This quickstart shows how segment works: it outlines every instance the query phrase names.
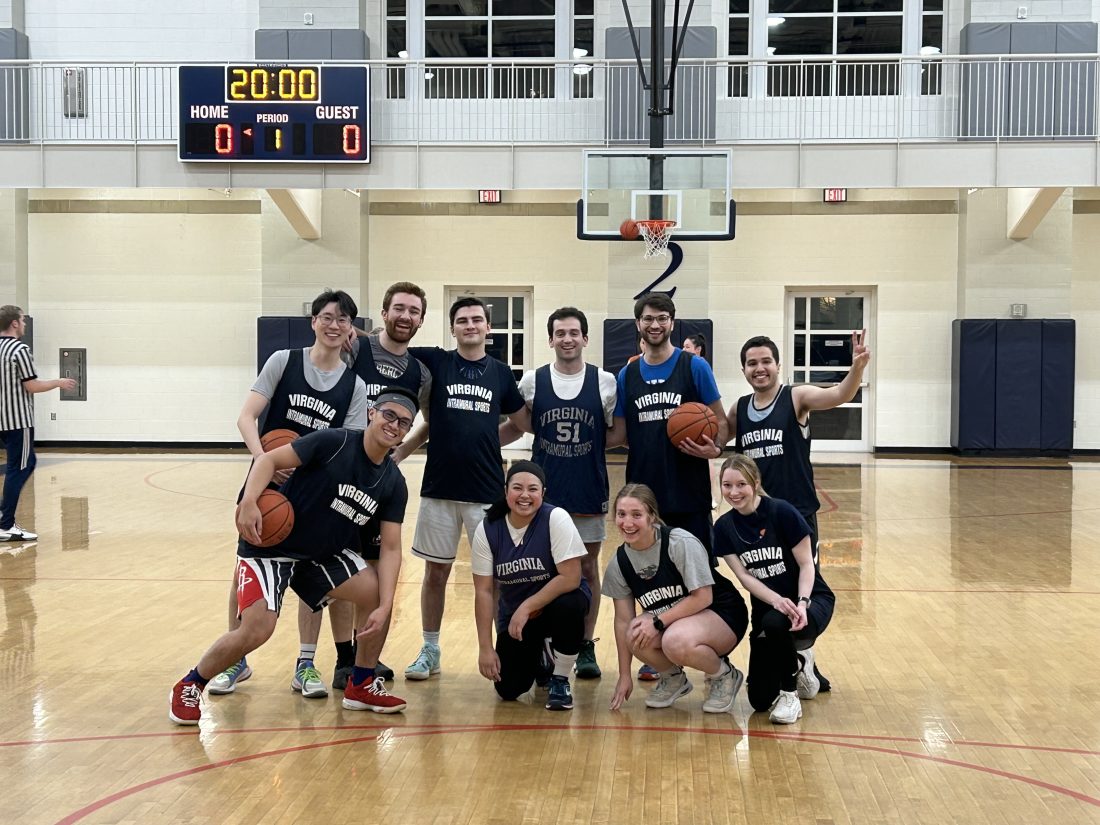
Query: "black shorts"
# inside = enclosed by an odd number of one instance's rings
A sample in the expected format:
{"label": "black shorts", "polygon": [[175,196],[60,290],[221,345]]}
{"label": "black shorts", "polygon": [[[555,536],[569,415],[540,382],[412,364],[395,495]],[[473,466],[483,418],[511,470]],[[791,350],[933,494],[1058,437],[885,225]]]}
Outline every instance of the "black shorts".
{"label": "black shorts", "polygon": [[237,558],[237,594],[238,616],[254,602],[264,600],[268,609],[279,614],[287,587],[293,589],[300,599],[316,613],[330,602],[329,593],[365,568],[367,563],[359,554],[349,550],[317,560],[295,560],[284,558]]}
{"label": "black shorts", "polygon": [[[725,594],[716,594],[715,599],[708,609],[717,614],[730,628],[735,634],[739,642],[745,638],[749,622],[748,609],[742,597],[735,591],[732,596]],[[724,651],[721,655],[726,655],[731,651]]]}

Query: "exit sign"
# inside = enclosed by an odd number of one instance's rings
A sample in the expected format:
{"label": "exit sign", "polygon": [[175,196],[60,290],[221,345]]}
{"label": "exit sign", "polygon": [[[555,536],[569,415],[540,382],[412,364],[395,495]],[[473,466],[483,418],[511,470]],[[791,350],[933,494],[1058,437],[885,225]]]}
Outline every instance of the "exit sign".
{"label": "exit sign", "polygon": [[847,192],[846,188],[825,188],[823,191],[823,199],[825,203],[839,203],[846,202],[847,198]]}
{"label": "exit sign", "polygon": [[478,190],[479,203],[486,204],[501,203],[501,190]]}

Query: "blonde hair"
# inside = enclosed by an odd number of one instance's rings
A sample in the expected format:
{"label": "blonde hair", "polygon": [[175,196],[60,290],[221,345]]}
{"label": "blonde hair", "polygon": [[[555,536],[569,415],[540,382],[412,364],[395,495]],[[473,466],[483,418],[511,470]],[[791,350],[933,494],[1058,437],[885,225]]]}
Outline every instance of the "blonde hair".
{"label": "blonde hair", "polygon": [[639,501],[649,512],[656,524],[664,524],[660,516],[658,504],[655,494],[651,488],[646,485],[637,483],[627,483],[617,494],[614,501],[616,510],[620,500],[625,497],[630,497]]}
{"label": "blonde hair", "polygon": [[742,454],[734,454],[725,460],[721,466],[719,476],[719,484],[727,470],[737,470],[753,488],[758,495],[767,495],[762,486],[760,470],[754,460]]}

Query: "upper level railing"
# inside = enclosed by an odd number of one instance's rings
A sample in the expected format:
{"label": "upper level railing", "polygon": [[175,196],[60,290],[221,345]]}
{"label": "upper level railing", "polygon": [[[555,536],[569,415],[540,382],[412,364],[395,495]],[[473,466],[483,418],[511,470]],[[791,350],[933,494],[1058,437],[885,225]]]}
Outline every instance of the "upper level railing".
{"label": "upper level railing", "polygon": [[[1098,55],[1051,55],[890,57],[871,59],[855,57],[683,60],[678,71],[674,112],[666,121],[666,141],[671,145],[884,141],[1097,140]],[[366,61],[371,77],[371,139],[373,144],[558,144],[603,145],[645,143],[648,138],[647,97],[633,60],[469,60],[389,61]],[[178,97],[176,64],[151,63],[0,61],[0,143],[64,144],[167,143],[176,141]]]}

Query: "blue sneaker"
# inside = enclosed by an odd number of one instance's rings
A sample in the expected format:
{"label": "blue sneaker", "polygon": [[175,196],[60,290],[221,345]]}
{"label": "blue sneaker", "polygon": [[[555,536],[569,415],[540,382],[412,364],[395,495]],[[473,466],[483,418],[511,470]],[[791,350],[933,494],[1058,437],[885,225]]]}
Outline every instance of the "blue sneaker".
{"label": "blue sneaker", "polygon": [[252,669],[242,659],[212,679],[208,684],[207,689],[209,693],[217,695],[231,694],[235,691],[237,684],[250,678],[252,674]]}
{"label": "blue sneaker", "polygon": [[299,691],[304,698],[321,698],[328,696],[328,689],[325,685],[318,670],[310,660],[302,660],[298,665],[292,681],[292,690]]}
{"label": "blue sneaker", "polygon": [[545,705],[546,709],[553,710],[571,710],[573,707],[573,700],[569,681],[567,677],[554,675],[549,678],[549,692],[547,701]]}
{"label": "blue sneaker", "polygon": [[643,664],[638,671],[638,680],[651,682],[660,680],[660,673],[653,667],[647,664]]}
{"label": "blue sneaker", "polygon": [[404,670],[404,675],[407,680],[425,680],[441,672],[441,650],[439,646],[432,644],[424,644],[415,660]]}

